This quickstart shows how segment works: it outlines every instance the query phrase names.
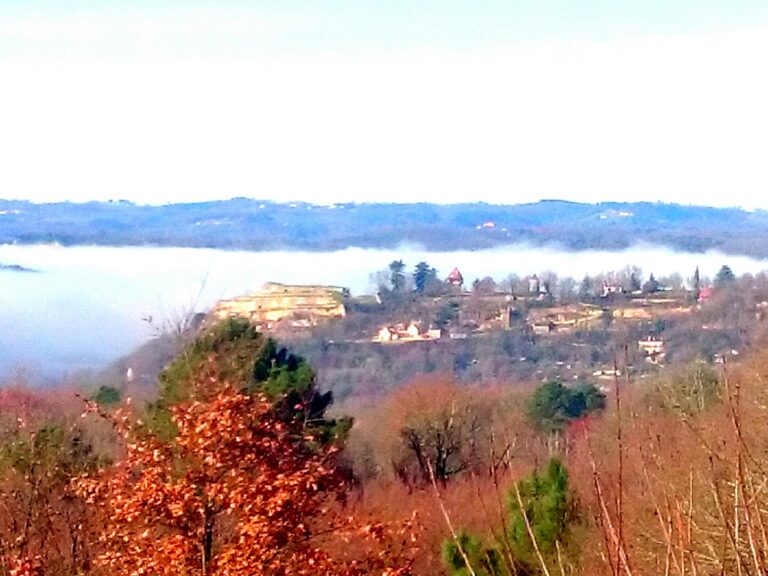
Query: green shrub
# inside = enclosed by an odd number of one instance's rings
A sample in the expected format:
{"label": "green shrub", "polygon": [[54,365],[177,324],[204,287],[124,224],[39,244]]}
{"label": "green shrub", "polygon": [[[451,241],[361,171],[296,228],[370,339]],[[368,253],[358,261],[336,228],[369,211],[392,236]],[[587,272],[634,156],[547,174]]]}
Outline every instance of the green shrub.
{"label": "green shrub", "polygon": [[536,427],[547,432],[552,432],[560,430],[571,421],[590,413],[602,410],[605,406],[605,396],[593,384],[581,383],[573,387],[566,387],[558,380],[549,380],[538,387],[529,401],[527,415]]}
{"label": "green shrub", "polygon": [[91,400],[102,406],[109,406],[117,404],[120,402],[122,397],[121,392],[113,387],[104,385],[99,387],[97,391],[90,397]]}

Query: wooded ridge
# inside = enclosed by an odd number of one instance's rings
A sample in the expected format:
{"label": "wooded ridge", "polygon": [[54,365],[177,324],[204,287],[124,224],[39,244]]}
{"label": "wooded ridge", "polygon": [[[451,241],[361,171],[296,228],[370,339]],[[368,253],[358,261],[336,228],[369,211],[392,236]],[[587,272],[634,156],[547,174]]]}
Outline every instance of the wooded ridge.
{"label": "wooded ridge", "polygon": [[147,245],[256,250],[292,249],[297,250],[335,250],[349,247],[390,248],[410,243],[435,251],[487,248],[518,243],[555,244],[568,249],[621,249],[643,242],[696,252],[711,250],[761,257],[768,257],[768,212],[657,203],[606,203],[590,204],[551,200],[528,204],[496,205],[480,203],[447,205],[427,204],[346,203],[321,205],[236,198],[224,201],[148,206],[123,201],[105,202],[36,204],[24,201],[0,200],[0,243],[59,243],[63,245]]}

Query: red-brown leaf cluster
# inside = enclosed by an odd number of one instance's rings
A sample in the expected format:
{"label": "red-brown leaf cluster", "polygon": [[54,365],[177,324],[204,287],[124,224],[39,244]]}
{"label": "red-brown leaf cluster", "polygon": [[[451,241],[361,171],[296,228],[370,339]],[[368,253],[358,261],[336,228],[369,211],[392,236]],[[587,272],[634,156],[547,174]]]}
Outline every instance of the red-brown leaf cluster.
{"label": "red-brown leaf cluster", "polygon": [[115,426],[126,441],[125,456],[116,465],[78,481],[79,493],[104,511],[106,527],[101,536],[98,562],[106,574],[147,575],[190,575],[249,576],[263,574],[361,574],[376,571],[382,574],[406,574],[410,563],[379,551],[362,559],[336,559],[322,547],[328,535],[356,532],[372,540],[385,540],[387,528],[382,525],[358,528],[354,521],[331,515],[329,511],[338,508],[333,501],[347,489],[336,465],[337,447],[321,447],[309,441],[301,422],[287,422],[274,417],[271,403],[259,395],[248,395],[225,386],[212,398],[174,406],[171,413],[179,434],[171,441],[162,441],[133,423],[123,412],[114,417]]}

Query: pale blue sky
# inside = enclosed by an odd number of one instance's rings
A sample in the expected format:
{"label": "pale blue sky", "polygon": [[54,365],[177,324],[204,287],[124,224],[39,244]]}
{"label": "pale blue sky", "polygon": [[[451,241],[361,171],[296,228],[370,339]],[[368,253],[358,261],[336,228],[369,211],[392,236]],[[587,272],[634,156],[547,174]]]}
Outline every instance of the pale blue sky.
{"label": "pale blue sky", "polygon": [[0,2],[0,197],[42,201],[122,198],[154,203],[246,196],[325,203],[343,201],[525,202],[545,197],[578,200],[653,200],[768,208],[768,80],[763,72],[768,46],[768,1],[544,1],[478,2],[439,1],[105,2]]}

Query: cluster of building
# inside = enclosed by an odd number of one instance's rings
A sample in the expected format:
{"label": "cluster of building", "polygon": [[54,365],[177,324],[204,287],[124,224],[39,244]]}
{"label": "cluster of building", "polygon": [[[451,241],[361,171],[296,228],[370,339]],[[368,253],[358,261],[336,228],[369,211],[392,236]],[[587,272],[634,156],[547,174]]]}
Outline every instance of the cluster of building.
{"label": "cluster of building", "polygon": [[443,331],[438,328],[431,328],[425,331],[422,330],[417,322],[410,322],[407,326],[403,324],[390,325],[381,327],[372,341],[384,343],[411,342],[440,339],[443,335]]}

